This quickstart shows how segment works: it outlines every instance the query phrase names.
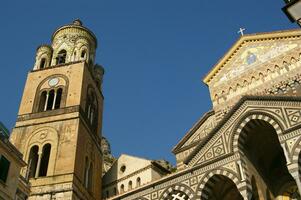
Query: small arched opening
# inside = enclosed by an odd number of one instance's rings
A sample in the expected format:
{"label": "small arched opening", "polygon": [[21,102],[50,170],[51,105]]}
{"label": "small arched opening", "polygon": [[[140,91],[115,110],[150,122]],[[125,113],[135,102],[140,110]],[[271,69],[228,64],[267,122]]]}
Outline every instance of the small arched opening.
{"label": "small arched opening", "polygon": [[28,177],[30,178],[34,178],[36,175],[37,165],[39,157],[38,153],[39,149],[40,148],[36,145],[32,147],[31,147],[28,160],[28,167],[29,165],[28,173],[29,171]]}
{"label": "small arched opening", "polygon": [[42,154],[40,167],[39,172],[39,177],[47,176],[48,167],[50,155],[51,149],[51,145],[49,144],[45,144],[43,147],[43,149]]}
{"label": "small arched opening", "polygon": [[63,90],[64,89],[60,88],[58,90],[57,88],[55,101],[54,105],[54,109],[59,109],[60,108],[62,96]]}
{"label": "small arched opening", "polygon": [[59,52],[56,58],[56,64],[64,64],[66,62],[66,58],[67,54],[66,50],[62,49],[64,50],[59,51]]}
{"label": "small arched opening", "polygon": [[129,181],[128,186],[128,190],[132,190],[133,186],[133,185],[132,181]]}
{"label": "small arched opening", "polygon": [[86,110],[87,119],[91,127],[93,132],[95,132],[97,131],[98,119],[98,104],[95,93],[94,92],[90,87],[88,90],[88,92],[86,101],[86,105],[85,112]]}
{"label": "small arched opening", "polygon": [[86,59],[86,54],[87,56],[86,50],[82,50],[81,55],[81,59],[84,59],[82,60]]}
{"label": "small arched opening", "polygon": [[93,190],[93,165],[91,161],[90,163],[88,173],[88,190],[91,191]]}
{"label": "small arched opening", "polygon": [[47,97],[47,91],[43,91],[40,96],[39,106],[38,111],[41,112],[45,110],[46,101]]}
{"label": "small arched opening", "polygon": [[40,62],[40,69],[42,69],[46,67],[46,58],[42,58]]}
{"label": "small arched opening", "polygon": [[55,92],[54,89],[50,90],[48,94],[48,98],[47,103],[46,110],[52,110],[53,106],[55,93]]}
{"label": "small arched opening", "polygon": [[85,188],[88,188],[88,184],[89,174],[89,160],[87,156],[85,159],[84,177],[84,184]]}
{"label": "small arched opening", "polygon": [[139,176],[136,180],[136,187],[140,187],[141,185],[141,178]]}
{"label": "small arched opening", "polygon": [[120,193],[124,193],[125,192],[125,188],[123,184],[121,184],[120,189]]}

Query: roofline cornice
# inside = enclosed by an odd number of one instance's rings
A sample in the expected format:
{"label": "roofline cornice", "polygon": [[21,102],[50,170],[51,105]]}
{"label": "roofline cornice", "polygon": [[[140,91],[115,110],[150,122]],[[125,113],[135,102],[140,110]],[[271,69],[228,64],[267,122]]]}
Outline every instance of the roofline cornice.
{"label": "roofline cornice", "polygon": [[213,67],[205,76],[202,81],[207,85],[209,84],[212,79],[217,73],[217,72],[221,70],[225,64],[238,50],[245,42],[260,40],[272,40],[295,37],[300,37],[301,33],[300,29],[292,29],[288,30],[284,30],[271,32],[266,32],[251,34],[246,34],[240,37],[234,44],[227,52]]}

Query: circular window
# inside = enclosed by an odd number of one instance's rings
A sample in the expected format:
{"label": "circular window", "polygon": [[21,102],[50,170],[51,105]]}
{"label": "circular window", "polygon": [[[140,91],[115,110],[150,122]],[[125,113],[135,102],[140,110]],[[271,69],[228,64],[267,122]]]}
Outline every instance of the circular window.
{"label": "circular window", "polygon": [[125,164],[124,166],[123,164],[120,168],[120,170],[123,174],[125,172],[126,168]]}
{"label": "circular window", "polygon": [[57,78],[53,78],[48,81],[49,86],[52,86],[50,87],[55,86],[59,83],[59,79]]}

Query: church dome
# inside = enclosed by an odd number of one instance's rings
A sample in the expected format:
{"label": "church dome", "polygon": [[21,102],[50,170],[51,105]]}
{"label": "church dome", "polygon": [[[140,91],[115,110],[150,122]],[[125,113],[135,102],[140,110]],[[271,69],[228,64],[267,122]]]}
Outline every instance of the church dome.
{"label": "church dome", "polygon": [[52,41],[53,55],[52,59],[51,66],[58,65],[63,63],[67,63],[80,61],[84,61],[89,65],[87,66],[94,67],[95,53],[97,46],[97,39],[93,32],[87,28],[83,26],[83,23],[79,19],[75,19],[73,23],[62,26],[57,29],[53,34],[51,40]]}
{"label": "church dome", "polygon": [[82,22],[80,19],[76,19],[70,24],[64,25],[58,28],[52,35],[51,41],[53,42],[56,38],[57,37],[62,34],[70,33],[74,33],[81,34],[87,36],[89,36],[92,42],[95,43],[95,47],[97,48],[97,39],[93,32],[86,27],[84,27]]}

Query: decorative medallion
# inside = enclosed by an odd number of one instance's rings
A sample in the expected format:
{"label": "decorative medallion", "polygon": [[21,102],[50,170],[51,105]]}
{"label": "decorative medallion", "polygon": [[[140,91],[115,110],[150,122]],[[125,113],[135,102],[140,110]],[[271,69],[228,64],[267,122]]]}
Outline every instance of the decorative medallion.
{"label": "decorative medallion", "polygon": [[59,79],[57,78],[53,78],[49,80],[48,83],[50,87],[56,86],[59,82]]}
{"label": "decorative medallion", "polygon": [[47,137],[47,133],[48,132],[44,131],[40,134],[40,139],[42,140],[46,138]]}

